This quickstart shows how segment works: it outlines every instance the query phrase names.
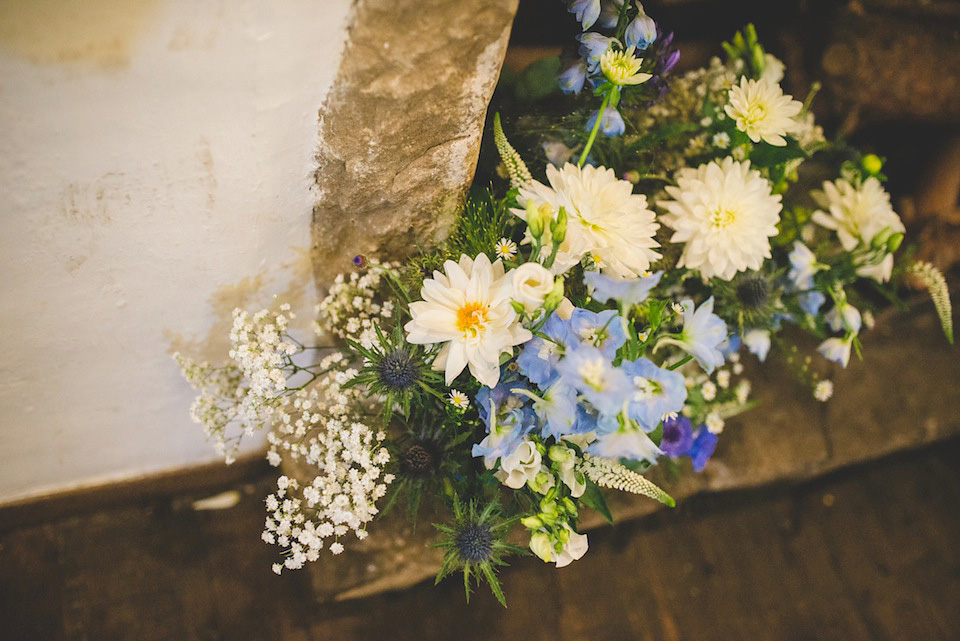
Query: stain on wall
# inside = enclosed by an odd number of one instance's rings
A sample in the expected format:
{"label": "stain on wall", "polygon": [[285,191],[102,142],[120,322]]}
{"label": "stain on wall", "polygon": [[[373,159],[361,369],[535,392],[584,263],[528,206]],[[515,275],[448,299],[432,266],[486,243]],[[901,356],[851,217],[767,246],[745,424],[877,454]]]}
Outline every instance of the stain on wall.
{"label": "stain on wall", "polygon": [[84,62],[106,69],[122,68],[128,65],[134,48],[164,0],[0,0],[0,48],[40,64],[54,64]]}

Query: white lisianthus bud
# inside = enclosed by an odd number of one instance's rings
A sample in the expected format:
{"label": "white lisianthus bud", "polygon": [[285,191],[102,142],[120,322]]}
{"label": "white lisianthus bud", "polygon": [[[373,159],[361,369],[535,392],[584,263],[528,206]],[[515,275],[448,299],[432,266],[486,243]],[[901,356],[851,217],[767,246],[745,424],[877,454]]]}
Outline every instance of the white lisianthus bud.
{"label": "white lisianthus bud", "polygon": [[553,550],[549,536],[544,532],[538,532],[531,535],[529,546],[533,553],[546,563],[550,562],[553,555]]}
{"label": "white lisianthus bud", "polygon": [[554,289],[554,277],[548,270],[538,263],[528,261],[513,271],[514,300],[522,304],[527,312],[532,312],[540,307],[546,297]]}
{"label": "white lisianthus bud", "polygon": [[500,459],[500,469],[495,473],[495,477],[508,487],[515,489],[522,488],[529,481],[535,481],[537,476],[541,469],[542,457],[540,453],[532,442],[524,439],[511,454]]}
{"label": "white lisianthus bud", "polygon": [[561,319],[566,320],[570,319],[575,308],[572,303],[568,298],[564,297],[560,302],[555,312]]}

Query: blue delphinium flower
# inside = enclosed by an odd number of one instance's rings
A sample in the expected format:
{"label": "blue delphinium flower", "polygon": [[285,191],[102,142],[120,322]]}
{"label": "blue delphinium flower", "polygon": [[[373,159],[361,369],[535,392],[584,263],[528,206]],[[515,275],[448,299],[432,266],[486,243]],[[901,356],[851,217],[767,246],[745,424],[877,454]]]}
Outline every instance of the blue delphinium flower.
{"label": "blue delphinium flower", "polygon": [[743,343],[751,353],[753,353],[761,362],[765,361],[767,355],[771,346],[771,339],[769,330],[759,329],[751,329],[746,332],[743,337]]}
{"label": "blue delphinium flower", "polygon": [[687,417],[681,415],[674,418],[666,419],[663,423],[663,429],[660,447],[666,455],[673,457],[685,456],[689,454],[694,442],[693,428],[691,422]]}
{"label": "blue delphinium flower", "polygon": [[[600,126],[600,132],[609,137],[615,137],[621,135],[625,132],[625,122],[617,109],[608,106],[604,111]],[[595,125],[599,109],[592,112],[585,126],[586,131],[592,131]]]}
{"label": "blue delphinium flower", "polygon": [[653,463],[664,453],[648,435],[629,421],[618,422],[616,417],[600,419],[609,426],[615,425],[615,429],[603,429],[598,427],[599,437],[586,449],[589,453],[614,460],[622,458]]}
{"label": "blue delphinium flower", "polygon": [[797,296],[797,303],[804,312],[815,317],[826,300],[825,295],[818,291],[812,291],[814,287],[814,277],[817,272],[828,267],[817,261],[815,254],[800,241],[796,241],[793,249],[788,256],[791,266],[787,276],[790,281],[790,290],[801,292]]}
{"label": "blue delphinium flower", "polygon": [[717,444],[718,438],[716,434],[710,432],[705,426],[701,426],[697,432],[689,452],[693,465],[693,469],[697,472],[701,472],[704,468],[707,462],[714,452]]}
{"label": "blue delphinium flower", "polygon": [[607,29],[612,29],[617,25],[621,8],[623,4],[623,0],[601,0],[601,11],[597,23],[600,28]]}
{"label": "blue delphinium flower", "polygon": [[581,24],[583,30],[589,29],[597,20],[600,15],[601,7],[600,0],[570,0],[568,7],[568,11],[575,14],[576,18]]}
{"label": "blue delphinium flower", "polygon": [[622,409],[625,396],[630,390],[630,384],[625,374],[619,369],[614,367],[610,359],[595,347],[588,345],[581,345],[564,356],[557,366],[562,381],[573,387],[602,414],[615,415]]}
{"label": "blue delphinium flower", "polygon": [[583,88],[587,75],[587,66],[585,60],[579,59],[561,72],[558,77],[558,83],[561,90],[565,93],[579,93]]}
{"label": "blue delphinium flower", "polygon": [[475,398],[480,417],[486,425],[488,434],[480,443],[473,446],[472,453],[474,457],[482,456],[491,460],[495,460],[512,452],[523,438],[536,425],[536,417],[531,407],[527,396],[513,392],[515,388],[526,389],[526,385],[516,380],[504,381],[501,376],[501,382],[493,388],[482,387]]}
{"label": "blue delphinium flower", "polygon": [[837,337],[828,338],[819,345],[817,349],[826,359],[846,367],[850,357],[853,335],[851,334],[846,337],[841,338]]}
{"label": "blue delphinium flower", "polygon": [[570,323],[554,313],[547,320],[540,332],[549,338],[537,336],[526,343],[517,360],[518,370],[529,380],[542,388],[549,386],[557,378],[556,365],[566,350],[572,346],[579,344],[580,339],[572,333]]}
{"label": "blue delphinium flower", "polygon": [[862,318],[860,312],[854,307],[845,301],[835,305],[830,311],[825,314],[824,320],[833,331],[838,332],[842,331],[857,334],[861,330]]}
{"label": "blue delphinium flower", "polygon": [[581,44],[578,50],[579,55],[583,57],[591,74],[596,72],[599,66],[600,57],[609,49],[612,43],[616,42],[615,38],[604,36],[595,32],[587,32],[576,37]]}
{"label": "blue delphinium flower", "polygon": [[713,313],[714,298],[712,296],[697,309],[691,299],[682,300],[680,304],[683,309],[684,319],[683,328],[679,339],[667,338],[661,339],[661,343],[673,344],[690,353],[707,373],[724,362],[724,357],[719,347],[727,337],[727,330],[725,322]]}
{"label": "blue delphinium flower", "polygon": [[591,291],[591,295],[596,301],[605,302],[612,300],[618,301],[624,305],[631,306],[641,303],[647,298],[650,292],[659,283],[664,271],[659,271],[647,277],[623,279],[607,276],[599,272],[587,271],[584,275],[584,283]]}
{"label": "blue delphinium flower", "polygon": [[633,388],[632,392],[627,395],[626,413],[628,417],[636,421],[642,429],[649,432],[656,428],[665,414],[679,412],[683,407],[687,394],[684,376],[678,372],[662,369],[646,358],[641,358],[635,361],[624,361],[619,367],[627,376]]}
{"label": "blue delphinium flower", "polygon": [[641,8],[640,12],[628,26],[625,31],[624,36],[626,43],[628,47],[635,47],[639,51],[646,50],[655,40],[657,36],[657,28],[656,24],[650,17],[645,14]]}
{"label": "blue delphinium flower", "polygon": [[599,312],[594,312],[576,307],[571,314],[569,321],[569,328],[570,336],[582,344],[597,347],[608,360],[613,360],[618,349],[626,343],[626,337],[621,318],[615,310],[606,310]]}
{"label": "blue delphinium flower", "polygon": [[544,437],[552,436],[559,440],[562,436],[590,431],[595,425],[595,419],[589,416],[584,408],[578,401],[576,390],[571,386],[562,381],[558,381],[549,387],[543,394],[540,400],[534,401],[534,410],[542,420],[541,433]]}

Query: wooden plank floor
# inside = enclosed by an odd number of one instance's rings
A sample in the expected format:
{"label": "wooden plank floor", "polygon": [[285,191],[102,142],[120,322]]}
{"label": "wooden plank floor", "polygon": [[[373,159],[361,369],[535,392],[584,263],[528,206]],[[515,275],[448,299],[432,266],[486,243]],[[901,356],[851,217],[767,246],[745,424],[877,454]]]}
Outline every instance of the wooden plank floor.
{"label": "wooden plank floor", "polygon": [[505,611],[483,590],[466,606],[457,580],[352,602],[317,605],[305,574],[272,575],[273,549],[259,541],[263,498],[271,479],[257,478],[241,488],[244,499],[233,509],[197,512],[190,507],[196,495],[160,499],[0,532],[0,638],[19,641],[212,640],[468,639],[811,640],[934,640],[960,637],[960,439],[801,485],[690,499],[676,510],[590,534],[590,553],[582,560],[558,572],[528,557],[501,574],[510,605]]}

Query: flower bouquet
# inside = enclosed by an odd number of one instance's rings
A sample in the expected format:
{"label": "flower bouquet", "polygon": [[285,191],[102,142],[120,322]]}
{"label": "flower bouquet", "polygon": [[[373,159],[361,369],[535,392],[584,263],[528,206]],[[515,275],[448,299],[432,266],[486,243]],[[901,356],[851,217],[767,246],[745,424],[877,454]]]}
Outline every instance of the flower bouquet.
{"label": "flower bouquet", "polygon": [[[508,555],[529,552],[560,568],[583,557],[589,544],[577,524],[585,509],[611,518],[605,491],[631,492],[671,506],[675,501],[643,473],[657,463],[703,470],[721,437],[726,420],[752,406],[742,358],[748,353],[760,361],[778,349],[816,399],[828,401],[833,385],[791,339],[804,332],[818,337],[820,357],[846,366],[877,304],[895,296],[905,278],[928,287],[950,342],[953,323],[945,280],[933,266],[896,256],[906,231],[883,188],[882,160],[825,139],[810,110],[811,95],[802,103],[781,91],[782,63],[764,51],[750,25],[723,46],[727,59],[679,76],[671,74],[679,53],[638,2],[573,0],[568,7],[582,26],[578,52],[560,72],[561,113],[517,116],[515,139],[532,142],[521,154],[508,141],[498,114],[493,121],[493,138],[501,159],[503,184],[472,191],[447,242],[395,263],[357,255],[354,271],[338,276],[317,308],[314,328],[324,348],[296,339],[288,326],[295,314],[287,304],[252,314],[235,310],[229,364],[217,367],[176,356],[188,381],[199,391],[191,414],[229,461],[243,435],[266,429],[271,464],[290,459],[311,472],[305,478],[279,477],[276,492],[267,497],[263,539],[284,551],[274,571],[300,568],[367,537],[369,524],[390,509],[406,510],[413,521],[425,503],[442,506],[450,516],[435,526],[443,558],[436,580],[461,570],[468,597],[474,582],[486,582],[499,601],[506,602],[494,572]],[[834,174],[816,189],[803,188],[799,173],[812,157]]]}

